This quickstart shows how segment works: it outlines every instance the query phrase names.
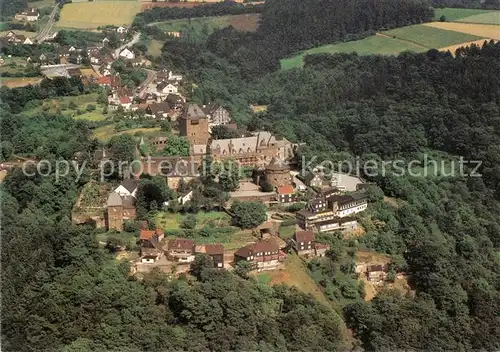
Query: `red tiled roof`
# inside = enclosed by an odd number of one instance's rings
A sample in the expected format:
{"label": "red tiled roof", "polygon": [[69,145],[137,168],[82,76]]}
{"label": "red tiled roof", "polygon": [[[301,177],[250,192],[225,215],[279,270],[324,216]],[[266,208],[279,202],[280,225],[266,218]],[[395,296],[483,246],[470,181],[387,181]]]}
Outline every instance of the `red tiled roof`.
{"label": "red tiled roof", "polygon": [[155,231],[153,230],[140,230],[140,239],[143,240],[147,240],[153,238]]}
{"label": "red tiled roof", "polygon": [[294,190],[292,186],[290,185],[286,185],[288,186],[283,186],[277,187],[277,193],[280,194],[293,194],[294,192]]}
{"label": "red tiled roof", "polygon": [[100,77],[96,80],[96,84],[103,85],[111,85],[111,78],[108,76],[102,76],[104,77]]}
{"label": "red tiled roof", "polygon": [[329,249],[329,245],[328,244],[320,243],[314,243],[314,247],[317,249]]}
{"label": "red tiled roof", "polygon": [[225,253],[224,252],[224,247],[223,245],[219,243],[214,243],[216,244],[206,244],[205,247],[205,252],[210,255],[221,254]]}
{"label": "red tiled roof", "polygon": [[306,242],[311,242],[314,240],[315,236],[313,232],[311,231],[297,231],[294,236],[295,236],[295,240],[300,243],[301,242],[308,243]]}
{"label": "red tiled roof", "polygon": [[174,249],[183,250],[193,250],[195,242],[192,240],[184,239],[181,238],[177,239],[173,239],[168,241],[168,249],[171,250],[176,250]]}
{"label": "red tiled roof", "polygon": [[126,104],[131,103],[130,98],[127,96],[121,96],[123,97],[119,97],[119,100],[121,104]]}

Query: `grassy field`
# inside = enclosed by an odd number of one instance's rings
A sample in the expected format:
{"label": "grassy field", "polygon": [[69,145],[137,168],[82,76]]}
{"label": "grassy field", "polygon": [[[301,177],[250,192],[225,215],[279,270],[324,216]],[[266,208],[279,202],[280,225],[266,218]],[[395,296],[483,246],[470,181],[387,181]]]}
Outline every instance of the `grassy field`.
{"label": "grassy field", "polygon": [[70,3],[65,5],[62,10],[60,15],[60,19],[56,24],[57,27],[77,28],[88,29],[95,28],[106,25],[127,25],[133,22],[134,17],[140,10],[140,4],[135,1],[100,1],[98,2],[92,2]]}
{"label": "grassy field", "polygon": [[474,23],[483,24],[487,24],[500,25],[500,11],[495,11],[491,12],[480,14],[475,15],[463,18],[458,20],[460,22]]}
{"label": "grassy field", "polygon": [[[480,25],[472,25],[460,23],[434,22],[433,23],[424,25],[416,25],[404,27],[387,31],[356,41],[327,45],[322,46],[308,50],[292,57],[281,60],[281,65],[282,69],[286,69],[303,66],[303,59],[306,54],[329,53],[345,53],[356,52],[361,55],[379,54],[380,55],[394,55],[407,50],[418,52],[422,52],[434,48],[438,49],[466,42],[476,41],[490,36],[481,36],[480,31],[489,32],[482,27],[491,27],[490,32],[494,31],[496,26]],[[468,32],[452,29],[453,26],[482,26],[481,29]],[[500,30],[497,35],[500,35]]]}
{"label": "grassy field", "polygon": [[[229,224],[231,219],[227,213],[213,211],[211,212],[200,212],[195,215],[197,220],[196,229],[199,230],[203,228],[207,228],[211,229],[209,237],[199,235],[194,239],[198,242],[203,243],[223,243],[225,250],[230,250],[237,249],[247,244],[256,241],[251,230],[242,230]],[[187,215],[178,213],[161,212],[157,215],[156,222],[157,226],[167,231],[181,231],[180,226],[183,220]]]}
{"label": "grassy field", "polygon": [[148,43],[147,47],[148,49],[148,54],[152,55],[152,56],[156,57],[160,56],[162,52],[161,50],[163,46],[163,43],[157,40],[150,40]]}
{"label": "grassy field", "polygon": [[245,14],[241,15],[237,15],[219,16],[199,18],[172,20],[153,24],[164,31],[181,31],[189,29],[198,32],[205,30],[209,33],[217,29],[227,27],[231,25],[236,29],[243,31],[254,31],[258,28],[259,14]]}
{"label": "grassy field", "polygon": [[[500,25],[476,24],[465,23],[451,22],[432,22],[424,25],[424,26],[429,27],[451,31],[454,31],[476,36],[477,39],[481,39],[488,38],[496,40],[500,40]],[[443,46],[453,45],[451,43]]]}
{"label": "grassy field", "polygon": [[451,8],[436,8],[435,11],[435,20],[439,20],[444,14],[446,21],[455,21],[463,19],[470,16],[479,15],[492,12],[491,10],[475,9]]}
{"label": "grassy field", "polygon": [[[60,97],[56,99],[48,100],[43,101],[42,105],[35,108],[23,111],[23,114],[27,116],[34,116],[44,112],[49,112],[54,113],[59,112],[66,116],[72,117],[75,119],[85,119],[95,121],[105,120],[107,116],[102,113],[103,106],[96,103],[97,97],[97,93],[92,93],[78,96]],[[95,105],[96,110],[89,112],[86,109],[89,104]],[[68,105],[72,102],[76,105],[76,109],[70,109]],[[78,115],[78,111],[83,112]]]}
{"label": "grassy field", "polygon": [[415,43],[429,49],[434,48],[439,49],[439,48],[452,45],[481,39],[481,37],[474,36],[474,35],[447,30],[420,25],[411,26],[395,29],[383,33],[384,34],[398,39]]}
{"label": "grassy field", "polygon": [[44,78],[42,77],[17,77],[15,78],[1,78],[0,81],[1,85],[10,88],[15,88],[27,86],[31,84],[31,85],[35,85],[39,83]]}
{"label": "grassy field", "polygon": [[40,0],[38,1],[30,2],[29,5],[30,7],[43,8],[47,7],[51,7],[55,6],[55,0]]}
{"label": "grassy field", "polygon": [[160,131],[160,127],[154,128],[137,128],[121,131],[116,131],[115,124],[111,124],[103,126],[94,129],[93,134],[97,139],[104,142],[116,135],[125,134],[129,134],[134,135],[137,133],[145,134],[154,133]]}
{"label": "grassy field", "polygon": [[382,55],[394,55],[406,50],[417,51],[422,51],[426,49],[418,45],[410,42],[399,41],[394,39],[382,36],[371,36],[361,40],[336,44],[325,45],[305,51],[293,57],[281,60],[281,65],[282,69],[286,69],[303,66],[303,59],[306,54],[329,53],[347,53],[356,52],[361,55],[379,54]]}

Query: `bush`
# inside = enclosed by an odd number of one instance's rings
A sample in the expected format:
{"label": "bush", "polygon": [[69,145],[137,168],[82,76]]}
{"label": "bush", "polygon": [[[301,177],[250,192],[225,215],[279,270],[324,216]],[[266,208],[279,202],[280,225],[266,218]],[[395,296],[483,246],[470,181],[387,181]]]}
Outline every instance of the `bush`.
{"label": "bush", "polygon": [[294,203],[286,208],[287,211],[290,212],[296,212],[301,210],[305,208],[306,204],[304,203]]}
{"label": "bush", "polygon": [[94,111],[96,110],[96,106],[92,104],[88,104],[86,109],[87,109],[88,112]]}
{"label": "bush", "polygon": [[181,228],[186,229],[193,229],[196,227],[197,221],[196,216],[191,214],[188,214],[182,221],[180,225]]}

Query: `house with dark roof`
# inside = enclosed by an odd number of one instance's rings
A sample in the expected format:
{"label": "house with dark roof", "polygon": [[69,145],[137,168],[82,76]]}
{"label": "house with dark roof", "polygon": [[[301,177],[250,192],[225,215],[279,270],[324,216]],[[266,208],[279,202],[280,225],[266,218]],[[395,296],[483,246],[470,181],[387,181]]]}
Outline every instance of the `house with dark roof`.
{"label": "house with dark roof", "polygon": [[237,250],[234,254],[234,263],[236,263],[243,260],[249,262],[251,270],[265,271],[266,270],[274,270],[281,266],[281,261],[285,258],[285,254],[280,251],[279,246],[276,241],[270,240],[261,240],[252,244],[243,247]]}
{"label": "house with dark roof", "polygon": [[168,259],[175,261],[182,263],[188,263],[193,261],[195,257],[195,241],[188,239],[179,238],[175,239],[168,240]]}
{"label": "house with dark roof", "polygon": [[39,18],[39,13],[37,8],[28,8],[20,13],[16,14],[14,18],[19,21],[24,21],[33,22],[38,20]]}
{"label": "house with dark roof", "polygon": [[123,197],[126,196],[130,196],[135,197],[137,190],[139,182],[138,180],[134,179],[125,179],[114,191],[114,193],[116,193]]}
{"label": "house with dark roof", "polygon": [[296,231],[292,238],[292,246],[297,253],[301,256],[307,256],[314,255],[314,244],[315,236],[313,231]]}
{"label": "house with dark roof", "polygon": [[207,244],[197,245],[195,248],[195,253],[198,254],[206,254],[212,258],[214,263],[214,267],[219,268],[224,268],[224,247],[222,244],[218,243],[213,243],[215,244]]}
{"label": "house with dark roof", "polygon": [[151,104],[147,107],[146,112],[150,115],[154,116],[156,118],[165,118],[167,117],[170,110],[170,105],[166,102],[162,102],[160,103],[155,103]]}
{"label": "house with dark roof", "polygon": [[220,105],[216,103],[211,103],[203,107],[203,109],[209,120],[209,126],[225,125],[231,123],[231,114],[227,109]]}
{"label": "house with dark roof", "polygon": [[160,83],[159,83],[156,88],[156,93],[161,96],[165,96],[165,97],[169,94],[177,94],[178,92],[178,86],[176,82],[165,81]]}

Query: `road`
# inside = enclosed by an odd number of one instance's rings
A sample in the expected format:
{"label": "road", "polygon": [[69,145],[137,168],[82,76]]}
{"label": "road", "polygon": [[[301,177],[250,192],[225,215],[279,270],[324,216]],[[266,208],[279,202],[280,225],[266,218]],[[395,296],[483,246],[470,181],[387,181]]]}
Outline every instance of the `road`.
{"label": "road", "polygon": [[124,44],[115,50],[115,55],[114,53],[115,58],[118,58],[121,51],[127,47],[133,45],[139,41],[141,33],[139,32],[133,36],[132,40]]}
{"label": "road", "polygon": [[46,35],[47,37],[52,29],[52,28],[55,21],[55,16],[58,11],[59,7],[57,4],[52,11],[49,17],[49,20],[45,27],[41,30],[36,39],[40,44],[44,42]]}
{"label": "road", "polygon": [[137,90],[139,97],[143,97],[147,89],[149,84],[152,83],[156,76],[157,72],[153,70],[147,69],[143,69],[147,72],[148,76],[147,77],[137,89]]}

